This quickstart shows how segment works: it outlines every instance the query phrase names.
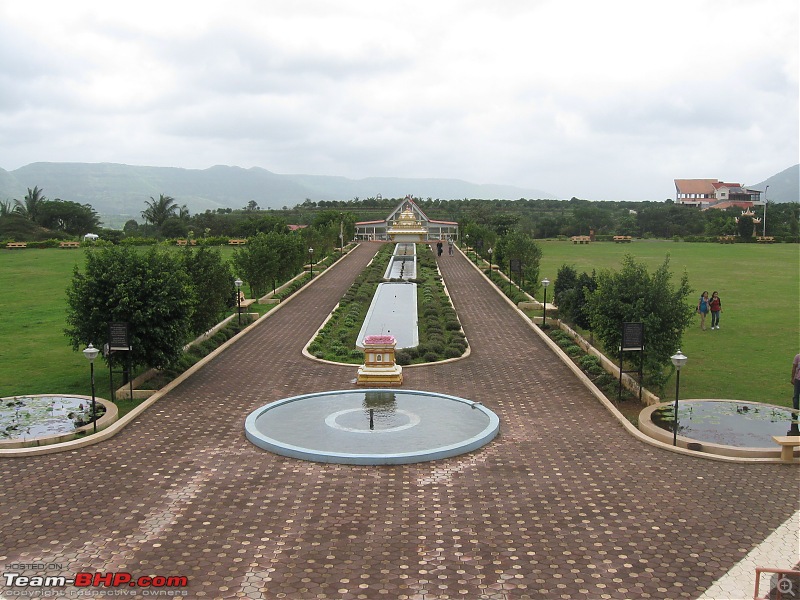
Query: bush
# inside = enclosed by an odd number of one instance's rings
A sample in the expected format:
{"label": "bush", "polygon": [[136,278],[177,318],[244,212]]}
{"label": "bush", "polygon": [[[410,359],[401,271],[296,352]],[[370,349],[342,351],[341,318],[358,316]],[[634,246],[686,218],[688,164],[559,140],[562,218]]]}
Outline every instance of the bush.
{"label": "bush", "polygon": [[407,349],[401,349],[396,352],[395,356],[396,360],[396,364],[403,366],[411,364],[413,358],[410,354]]}

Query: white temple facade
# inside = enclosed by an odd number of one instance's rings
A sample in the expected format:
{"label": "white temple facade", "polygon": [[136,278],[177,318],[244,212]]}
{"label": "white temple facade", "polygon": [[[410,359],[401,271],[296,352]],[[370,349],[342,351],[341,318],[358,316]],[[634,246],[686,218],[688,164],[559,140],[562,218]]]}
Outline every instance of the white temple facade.
{"label": "white temple facade", "polygon": [[459,233],[458,223],[454,222],[429,219],[409,195],[393,210],[385,220],[359,222],[355,224],[355,240],[370,240],[408,242],[424,242],[432,240],[457,240]]}

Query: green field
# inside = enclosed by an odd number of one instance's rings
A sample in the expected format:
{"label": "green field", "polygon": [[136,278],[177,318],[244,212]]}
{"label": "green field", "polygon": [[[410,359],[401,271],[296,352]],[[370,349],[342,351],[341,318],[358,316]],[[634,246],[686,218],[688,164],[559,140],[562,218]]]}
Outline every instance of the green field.
{"label": "green field", "polygon": [[[660,240],[636,240],[628,244],[601,242],[578,246],[568,241],[539,241],[542,248],[541,276],[554,281],[559,267],[564,264],[574,265],[578,272],[607,269],[619,270],[622,257],[627,253],[646,263],[651,272],[669,255],[674,282],[685,270],[695,292],[689,300],[694,304],[702,291],[718,291],[723,303],[719,330],[700,331],[699,316],[694,324],[685,334],[682,350],[690,359],[682,371],[680,397],[685,398],[726,398],[791,405],[790,375],[792,359],[800,350],[800,246],[793,244],[714,244],[675,242]],[[674,380],[667,384],[667,399],[674,398]]]}
{"label": "green field", "polygon": [[[723,305],[720,331],[700,331],[698,323],[686,332],[682,351],[690,358],[681,376],[681,398],[711,397],[790,404],[789,376],[792,358],[800,349],[800,311],[797,298],[800,291],[800,246],[792,244],[761,245],[751,244],[694,244],[666,241],[635,241],[630,244],[598,243],[577,246],[569,242],[540,241],[543,251],[541,275],[554,281],[558,268],[565,263],[584,271],[619,268],[620,260],[627,252],[646,262],[652,271],[669,252],[675,278],[685,269],[696,292],[691,299],[692,303],[702,290],[719,291]],[[75,265],[83,267],[84,250],[49,249],[1,250],[0,260],[0,396],[42,393],[90,393],[88,364],[79,352],[73,352],[64,336],[65,292]],[[108,398],[108,373],[102,362],[97,363],[97,394]]]}
{"label": "green field", "polygon": [[[8,250],[4,248],[0,250],[0,376],[0,397],[26,394],[59,393],[91,394],[91,389],[88,363],[81,353],[72,350],[64,334],[66,307],[66,290],[76,265],[83,270],[85,249],[28,249]],[[110,382],[106,364],[99,360],[95,363],[97,395],[109,398]],[[224,258],[232,257],[232,249],[222,248]],[[120,375],[115,375],[115,388],[121,385]]]}

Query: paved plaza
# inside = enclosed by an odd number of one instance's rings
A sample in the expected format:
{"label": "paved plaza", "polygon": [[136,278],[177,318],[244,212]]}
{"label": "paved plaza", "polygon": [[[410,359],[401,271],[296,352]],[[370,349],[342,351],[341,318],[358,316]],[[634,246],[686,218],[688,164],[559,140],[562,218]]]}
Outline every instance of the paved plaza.
{"label": "paved plaza", "polygon": [[[447,598],[498,599],[698,598],[797,513],[800,468],[784,464],[742,464],[691,457],[646,444],[629,434],[462,254],[441,256],[438,262],[471,347],[470,357],[450,363],[404,369],[404,388],[440,392],[480,401],[501,417],[500,435],[489,445],[473,453],[436,462],[398,466],[351,466],[311,463],[275,456],[246,441],[243,422],[251,410],[283,397],[333,389],[352,389],[357,367],[321,363],[302,356],[302,349],[379,246],[364,243],[109,440],[69,452],[0,460],[0,565],[61,564],[64,575],[80,571],[188,577],[188,598],[309,599],[339,598],[434,599]],[[783,567],[798,563],[796,547],[783,558]],[[16,597],[0,580],[0,597]]]}

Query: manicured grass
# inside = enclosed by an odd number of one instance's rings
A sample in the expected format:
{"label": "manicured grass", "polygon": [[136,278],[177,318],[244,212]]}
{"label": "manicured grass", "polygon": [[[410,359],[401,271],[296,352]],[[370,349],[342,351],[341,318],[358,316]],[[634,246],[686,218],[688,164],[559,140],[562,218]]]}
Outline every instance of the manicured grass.
{"label": "manicured grass", "polygon": [[[673,272],[677,277],[685,268],[696,291],[690,301],[694,303],[702,290],[718,291],[724,303],[720,331],[700,331],[698,323],[686,332],[682,350],[690,359],[681,376],[681,398],[717,397],[790,405],[791,389],[788,383],[792,358],[800,349],[800,313],[797,296],[800,289],[800,246],[793,244],[760,245],[752,244],[721,245],[664,241],[635,241],[630,244],[598,243],[578,246],[568,242],[542,241],[543,256],[540,275],[554,281],[559,266],[572,263],[579,271],[606,268],[619,269],[621,259],[627,252],[646,262],[651,270],[658,266],[669,252]],[[89,369],[84,357],[71,349],[63,333],[66,302],[65,291],[76,265],[83,269],[85,249],[0,250],[0,396],[60,392],[90,395]],[[108,371],[100,360],[96,365],[97,395],[109,398]],[[667,400],[674,397],[674,382],[669,382],[666,389]]]}
{"label": "manicured grass", "polygon": [[[66,307],[66,288],[71,280],[74,266],[83,267],[85,249],[37,249],[9,250],[2,248],[0,252],[0,375],[0,397],[27,394],[61,393],[91,394],[88,362],[81,353],[72,350],[64,334]],[[108,372],[98,360],[95,366],[97,395],[109,398]]]}
{"label": "manicured grass", "polygon": [[[59,393],[91,394],[90,372],[88,363],[80,351],[73,351],[64,333],[66,310],[66,289],[71,281],[75,265],[84,270],[86,249],[39,249],[9,250],[2,248],[0,252],[0,350],[0,397],[28,394]],[[108,368],[99,358],[95,363],[96,395],[110,399],[110,384]],[[275,305],[254,305],[249,310],[263,315]],[[223,257],[230,259],[233,250],[223,247]],[[121,387],[121,375],[117,373],[114,377],[115,387]]]}
{"label": "manicured grass", "polygon": [[[690,358],[681,375],[680,398],[725,398],[791,405],[791,388],[789,381],[792,359],[800,350],[800,311],[798,301],[800,289],[800,247],[796,244],[715,244],[678,242],[655,240],[636,240],[628,245],[606,242],[578,245],[568,242],[540,240],[543,253],[540,274],[554,282],[559,266],[571,263],[579,272],[606,269],[619,269],[624,255],[628,253],[647,264],[651,272],[669,255],[674,282],[685,269],[695,293],[688,300],[694,305],[702,291],[718,291],[723,303],[719,330],[700,331],[699,320],[685,333],[681,350]],[[673,377],[665,388],[665,400],[674,399],[675,388]],[[540,289],[536,298],[543,297]],[[710,314],[706,324],[710,328]]]}

